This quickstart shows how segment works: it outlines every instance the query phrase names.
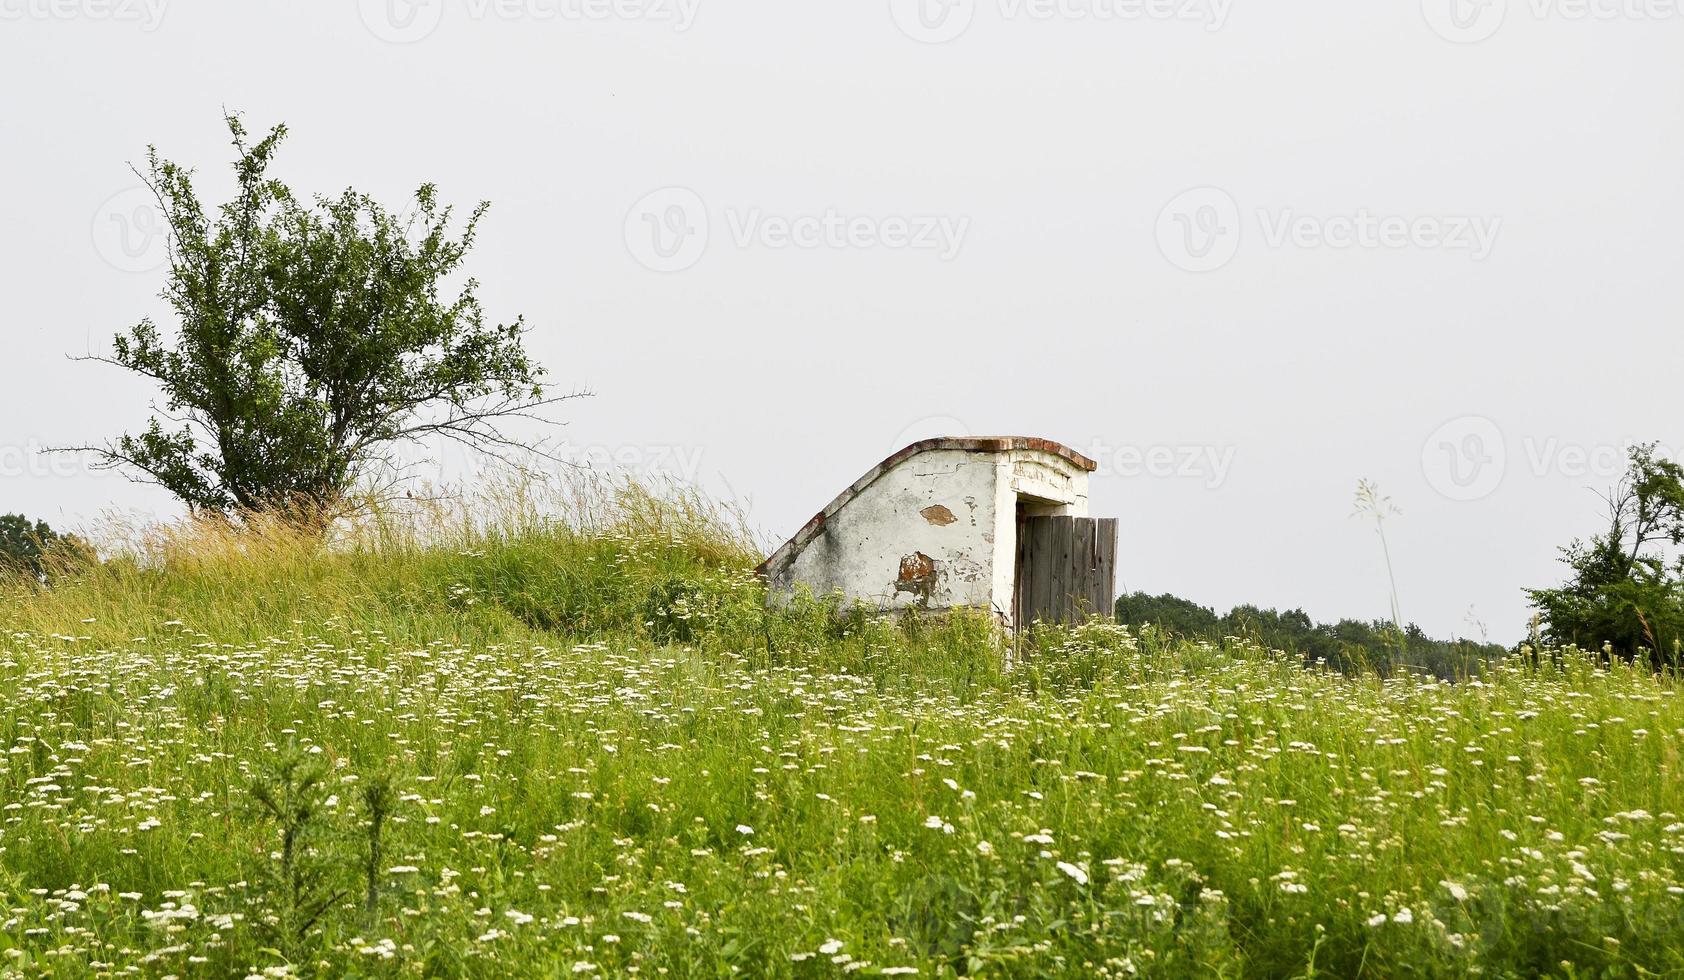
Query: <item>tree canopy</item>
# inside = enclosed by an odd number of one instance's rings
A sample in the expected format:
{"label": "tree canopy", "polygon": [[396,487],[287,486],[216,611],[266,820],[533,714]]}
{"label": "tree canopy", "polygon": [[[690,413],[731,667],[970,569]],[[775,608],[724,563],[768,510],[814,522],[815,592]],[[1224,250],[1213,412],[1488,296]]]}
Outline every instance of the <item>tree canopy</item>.
{"label": "tree canopy", "polygon": [[1625,476],[1603,497],[1606,507],[1606,530],[1587,541],[1575,540],[1562,549],[1562,560],[1573,571],[1568,581],[1558,588],[1527,590],[1538,617],[1541,638],[1553,644],[1595,649],[1607,646],[1626,658],[1647,657],[1657,667],[1679,664],[1680,645],[1684,643],[1684,558],[1677,557],[1677,547],[1684,542],[1684,471],[1676,462],[1658,457],[1654,444],[1633,447]]}
{"label": "tree canopy", "polygon": [[238,116],[228,115],[237,188],[232,200],[211,211],[199,199],[191,171],[149,150],[146,178],[170,229],[171,259],[163,295],[176,320],[169,332],[147,318],[116,338],[112,356],[92,358],[134,371],[158,384],[163,401],[146,427],[91,450],[104,468],[118,468],[172,492],[195,511],[231,512],[297,505],[332,507],[383,464],[395,464],[394,447],[441,437],[496,455],[529,448],[508,435],[502,425],[569,397],[546,394],[543,369],[524,350],[525,321],[487,322],[472,277],[450,290],[446,284],[459,276],[488,204],[481,202],[457,231],[431,183],[419,188],[406,212],[388,210],[369,195],[348,189],[336,197],[302,198],[268,173],[287,129],[281,124],[253,143]]}

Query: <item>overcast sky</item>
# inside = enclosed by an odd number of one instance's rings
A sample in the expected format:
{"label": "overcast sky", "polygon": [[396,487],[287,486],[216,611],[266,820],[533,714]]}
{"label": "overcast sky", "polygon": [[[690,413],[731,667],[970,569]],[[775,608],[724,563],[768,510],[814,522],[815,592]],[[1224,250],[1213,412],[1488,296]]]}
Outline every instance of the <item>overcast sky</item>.
{"label": "overcast sky", "polygon": [[746,502],[769,537],[783,537],[899,445],[933,434],[1024,434],[1058,439],[1099,460],[1093,511],[1121,518],[1121,586],[1228,605],[1301,606],[1319,619],[1388,615],[1386,571],[1372,526],[1352,517],[1356,481],[1372,478],[1403,510],[1387,524],[1404,615],[1436,634],[1519,640],[1528,616],[1521,588],[1557,581],[1556,547],[1598,526],[1597,499],[1633,439],[1684,450],[1678,387],[1684,206],[1684,15],[1673,0],[1412,0],[1254,4],[1217,0],[853,0],[820,4],[767,0],[372,0],[306,4],[273,0],[0,0],[3,358],[0,404],[0,508],[72,527],[109,509],[176,514],[167,495],[35,451],[141,426],[152,393],[141,381],[66,356],[108,350],[115,331],[162,311],[161,237],[128,168],[151,145],[202,172],[207,195],[227,188],[226,105],[256,129],[284,120],[292,130],[276,171],[299,191],[369,190],[394,205],[428,180],[455,203],[494,202],[470,265],[492,317],[527,316],[531,346],[559,385],[597,392],[564,410],[569,453],[677,473]]}

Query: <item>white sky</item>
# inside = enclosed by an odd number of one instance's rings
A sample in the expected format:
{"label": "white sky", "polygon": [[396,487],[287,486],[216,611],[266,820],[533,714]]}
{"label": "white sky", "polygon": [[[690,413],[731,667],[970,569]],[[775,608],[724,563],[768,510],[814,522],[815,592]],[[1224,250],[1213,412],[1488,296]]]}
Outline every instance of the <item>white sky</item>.
{"label": "white sky", "polygon": [[[1469,608],[1504,642],[1524,632],[1523,587],[1556,581],[1555,547],[1599,524],[1593,488],[1611,483],[1625,442],[1650,439],[1684,450],[1677,385],[1684,189],[1684,15],[1672,0],[1410,0],[1253,5],[1222,0],[924,0],[808,4],[759,0],[372,0],[319,4],[250,0],[0,0],[0,280],[8,303],[0,348],[0,507],[71,527],[110,508],[174,514],[163,493],[35,454],[36,446],[95,440],[144,423],[147,386],[65,355],[107,350],[113,333],[160,309],[161,279],[125,166],[154,142],[221,199],[229,155],[219,109],[240,109],[254,130],[284,119],[293,131],[276,170],[298,190],[368,189],[394,205],[425,180],[454,202],[494,201],[471,264],[491,316],[527,315],[532,347],[561,387],[590,386],[598,396],[566,410],[572,447],[694,476],[713,491],[744,497],[769,535],[783,537],[898,444],[940,431],[1056,437],[1108,464],[1092,485],[1095,514],[1121,517],[1122,585],[1217,605],[1302,606],[1319,619],[1387,615],[1386,574],[1372,528],[1351,517],[1356,480],[1374,478],[1405,512],[1388,524],[1404,615],[1435,634],[1478,635]],[[1130,452],[1167,448],[1175,466],[1143,467]]]}

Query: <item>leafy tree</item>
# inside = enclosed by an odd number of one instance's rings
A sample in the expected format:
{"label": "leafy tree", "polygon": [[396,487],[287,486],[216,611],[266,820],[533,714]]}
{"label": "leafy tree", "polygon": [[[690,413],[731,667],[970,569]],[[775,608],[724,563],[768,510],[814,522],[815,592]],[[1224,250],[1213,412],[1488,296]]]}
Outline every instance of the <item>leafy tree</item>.
{"label": "leafy tree", "polygon": [[15,573],[21,571],[38,577],[42,571],[42,558],[44,549],[52,544],[58,537],[45,522],[31,523],[24,515],[10,514],[0,516],[0,573]]}
{"label": "leafy tree", "polygon": [[1676,462],[1656,457],[1653,443],[1632,448],[1627,473],[1604,498],[1607,508],[1607,530],[1587,541],[1575,540],[1562,550],[1562,560],[1573,570],[1570,580],[1560,588],[1528,590],[1544,640],[1557,645],[1574,644],[1593,650],[1608,645],[1624,657],[1647,656],[1655,667],[1678,663],[1679,646],[1684,642],[1684,559],[1668,558],[1684,540],[1684,471]]}
{"label": "leafy tree", "polygon": [[303,504],[330,508],[374,471],[395,472],[393,449],[441,436],[498,456],[527,448],[504,434],[502,424],[564,399],[546,396],[542,370],[523,349],[524,323],[487,324],[471,277],[449,296],[445,283],[460,272],[488,204],[476,207],[459,233],[451,233],[452,208],[440,204],[433,184],[420,187],[407,213],[391,212],[367,195],[348,189],[337,197],[300,198],[268,172],[286,128],[280,125],[254,144],[237,116],[225,116],[235,150],[236,194],[213,214],[200,202],[190,171],[149,151],[147,181],[170,228],[171,263],[163,296],[177,321],[170,337],[148,318],[116,338],[113,356],[90,358],[134,371],[159,385],[165,403],[145,429],[94,448],[103,468],[119,468],[171,491],[195,511],[227,512]]}

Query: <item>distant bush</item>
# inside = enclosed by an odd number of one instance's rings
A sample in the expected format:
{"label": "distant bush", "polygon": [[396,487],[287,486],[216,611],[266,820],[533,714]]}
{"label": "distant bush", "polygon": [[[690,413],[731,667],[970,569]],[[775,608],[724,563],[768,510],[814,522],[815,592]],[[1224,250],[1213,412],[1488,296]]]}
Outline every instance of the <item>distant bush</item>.
{"label": "distant bush", "polygon": [[38,579],[46,575],[55,552],[68,558],[75,552],[84,550],[85,546],[73,536],[59,535],[44,522],[39,521],[31,522],[21,514],[0,515],[0,575],[14,575],[21,574]]}

